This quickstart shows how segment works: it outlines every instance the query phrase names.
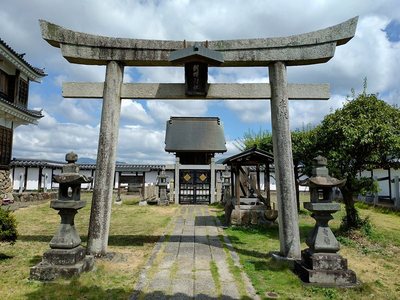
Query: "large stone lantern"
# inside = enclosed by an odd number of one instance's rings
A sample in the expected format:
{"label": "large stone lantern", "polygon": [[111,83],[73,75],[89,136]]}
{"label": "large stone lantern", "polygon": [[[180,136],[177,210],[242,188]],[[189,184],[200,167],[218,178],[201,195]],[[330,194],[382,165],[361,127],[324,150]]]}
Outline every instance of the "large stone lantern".
{"label": "large stone lantern", "polygon": [[63,166],[61,175],[53,175],[53,181],[59,183],[58,200],[51,200],[50,207],[58,211],[61,218],[61,222],[56,233],[50,242],[50,249],[44,253],[42,262],[30,269],[30,279],[45,281],[52,280],[59,276],[66,277],[70,277],[92,269],[94,264],[94,260],[93,256],[86,255],[86,249],[80,245],[81,240],[74,224],[74,219],[77,212],[86,205],[86,201],[80,200],[81,184],[91,182],[92,178],[79,174],[79,167],[75,164],[78,158],[77,154],[71,152],[66,154],[66,158],[67,164]]}
{"label": "large stone lantern", "polygon": [[310,202],[304,203],[304,207],[308,210],[312,212],[312,216],[316,221],[315,226],[305,242],[310,247],[302,251],[302,261],[295,264],[295,270],[304,282],[321,286],[352,286],[357,283],[356,274],[347,268],[347,260],[336,253],[340,250],[340,245],[329,226],[328,222],[333,219],[332,214],[340,210],[340,204],[332,202],[333,198],[334,189],[343,186],[347,180],[339,180],[330,176],[327,167],[327,159],[321,156],[314,158],[314,164],[312,176],[307,181],[310,192]]}
{"label": "large stone lantern", "polygon": [[222,177],[223,196],[222,202],[225,202],[227,197],[230,197],[231,175],[231,174],[228,169],[228,167],[227,166],[224,172],[223,172],[221,177]]}

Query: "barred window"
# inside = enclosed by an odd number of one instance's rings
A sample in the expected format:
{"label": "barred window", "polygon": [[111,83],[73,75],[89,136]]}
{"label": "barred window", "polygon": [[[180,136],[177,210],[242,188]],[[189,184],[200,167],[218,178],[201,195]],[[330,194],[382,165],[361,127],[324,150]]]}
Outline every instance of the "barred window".
{"label": "barred window", "polygon": [[8,168],[11,160],[12,150],[12,139],[13,133],[12,129],[1,126],[0,127],[0,168]]}
{"label": "barred window", "polygon": [[18,104],[24,107],[27,107],[28,101],[28,94],[29,86],[28,81],[26,81],[22,79],[20,79],[19,84],[19,95]]}
{"label": "barred window", "polygon": [[1,70],[0,71],[0,93],[3,97],[8,98],[9,92],[9,75]]}

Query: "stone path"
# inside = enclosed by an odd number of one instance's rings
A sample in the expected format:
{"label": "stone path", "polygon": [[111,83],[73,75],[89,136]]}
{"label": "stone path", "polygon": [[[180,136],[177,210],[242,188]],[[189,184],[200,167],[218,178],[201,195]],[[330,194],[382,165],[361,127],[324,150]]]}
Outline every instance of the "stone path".
{"label": "stone path", "polygon": [[247,276],[241,270],[238,255],[234,252],[228,239],[224,234],[218,219],[212,214],[212,208],[205,206],[180,206],[179,214],[171,223],[166,235],[157,243],[149,260],[141,274],[131,298],[136,299],[259,299]]}

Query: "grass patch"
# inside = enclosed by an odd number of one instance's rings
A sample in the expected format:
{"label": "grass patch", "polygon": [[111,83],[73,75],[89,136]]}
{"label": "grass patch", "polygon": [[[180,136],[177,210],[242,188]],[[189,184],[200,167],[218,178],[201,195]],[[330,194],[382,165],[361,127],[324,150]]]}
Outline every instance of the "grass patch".
{"label": "grass patch", "polygon": [[[163,233],[167,224],[175,213],[177,206],[162,207],[154,206],[122,205],[113,205],[111,221],[108,252],[113,253],[109,258],[96,259],[96,271],[84,273],[78,278],[73,278],[69,280],[59,279],[51,283],[44,283],[28,280],[30,267],[40,262],[44,252],[49,249],[49,243],[57,229],[60,222],[57,212],[49,207],[49,202],[20,209],[14,212],[17,222],[19,236],[15,245],[1,244],[0,253],[0,291],[1,299],[127,299],[132,292],[140,270],[147,260],[154,245]],[[75,225],[80,235],[84,246],[87,240],[87,233],[89,221],[91,194],[84,193],[81,198],[89,203],[77,213],[75,220]],[[136,201],[127,197],[126,201]]]}
{"label": "grass patch", "polygon": [[[277,294],[282,299],[397,299],[400,294],[400,285],[397,278],[394,274],[400,274],[400,265],[397,260],[400,255],[400,217],[397,213],[387,212],[377,209],[357,205],[361,217],[369,219],[368,224],[358,231],[350,234],[337,236],[341,244],[340,254],[348,259],[349,268],[356,272],[358,279],[362,282],[360,286],[350,289],[342,289],[311,287],[304,286],[288,266],[276,261],[270,257],[269,253],[280,249],[278,225],[268,227],[231,227],[225,230],[235,250],[238,254],[243,267],[261,298],[266,299],[269,292]],[[307,210],[301,210],[299,217],[299,224],[301,239],[301,249],[309,247],[304,242],[316,222]],[[337,235],[341,219],[345,213],[344,206],[340,211],[334,214],[334,219],[329,224]],[[223,210],[217,214],[223,219]],[[307,197],[303,197],[302,202],[308,201]]]}
{"label": "grass patch", "polygon": [[219,296],[220,299],[222,295],[221,285],[220,278],[219,280],[218,268],[215,262],[216,261],[211,260],[210,263],[210,269],[211,273],[215,286],[217,293]]}

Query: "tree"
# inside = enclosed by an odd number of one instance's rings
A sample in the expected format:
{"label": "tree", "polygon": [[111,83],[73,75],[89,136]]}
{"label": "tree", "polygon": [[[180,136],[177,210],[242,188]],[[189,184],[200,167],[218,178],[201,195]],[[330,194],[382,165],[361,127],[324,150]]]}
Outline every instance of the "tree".
{"label": "tree", "polygon": [[338,178],[347,178],[346,184],[341,189],[346,210],[345,224],[347,228],[358,228],[362,224],[354,204],[354,196],[367,185],[371,184],[371,180],[358,178],[359,171],[389,166],[391,158],[400,156],[400,108],[392,106],[381,100],[374,94],[367,94],[364,87],[364,92],[358,95],[354,100],[350,100],[341,108],[326,116],[322,122],[316,129],[317,147],[328,160],[328,166],[332,175]]}
{"label": "tree", "polygon": [[0,242],[7,242],[11,244],[14,244],[17,238],[17,235],[16,222],[15,218],[9,210],[5,210],[1,208],[0,209]]}
{"label": "tree", "polygon": [[300,203],[299,182],[301,177],[305,175],[311,176],[313,158],[317,156],[316,141],[316,131],[311,126],[307,126],[301,130],[297,129],[297,130],[291,132],[292,144],[292,151],[293,159],[296,190],[297,208],[300,212]]}
{"label": "tree", "polygon": [[[317,154],[315,149],[316,141],[315,130],[311,126],[307,126],[301,129],[303,130],[298,129],[291,132],[293,160],[296,191],[297,209],[300,210],[299,179],[304,175],[311,176],[311,170],[312,160]],[[256,146],[260,149],[273,153],[272,133],[265,131],[261,131],[257,134],[249,132],[244,135],[244,143],[247,149]]]}

